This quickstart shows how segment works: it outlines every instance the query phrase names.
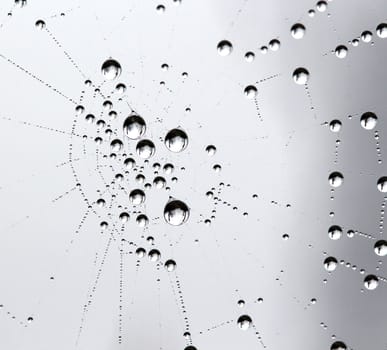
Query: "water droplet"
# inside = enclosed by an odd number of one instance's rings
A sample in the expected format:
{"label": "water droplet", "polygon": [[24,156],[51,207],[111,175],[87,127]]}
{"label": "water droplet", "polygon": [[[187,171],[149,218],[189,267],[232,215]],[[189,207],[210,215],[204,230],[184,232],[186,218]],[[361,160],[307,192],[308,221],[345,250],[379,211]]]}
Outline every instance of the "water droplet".
{"label": "water droplet", "polygon": [[237,303],[239,307],[244,307],[245,303],[245,301],[243,300],[239,300]]}
{"label": "water droplet", "polygon": [[27,4],[27,0],[15,0],[15,5],[19,7],[20,8],[22,8],[26,6]]}
{"label": "water droplet", "polygon": [[364,286],[369,290],[373,290],[377,288],[379,283],[379,279],[374,275],[369,275],[365,277],[364,282]]}
{"label": "water droplet", "polygon": [[247,315],[243,315],[238,318],[237,323],[240,329],[244,330],[248,330],[250,327],[252,323],[252,319]]}
{"label": "water droplet", "polygon": [[120,214],[119,217],[120,221],[123,223],[124,223],[128,222],[129,218],[129,214],[125,212],[124,212]]}
{"label": "water droplet", "polygon": [[216,147],[212,145],[209,145],[206,147],[206,151],[209,156],[211,156],[215,155],[216,151]]}
{"label": "water droplet", "polygon": [[124,120],[123,126],[124,134],[129,138],[133,140],[139,139],[142,135],[143,136],[146,130],[146,124],[143,118],[138,115],[132,115],[128,117]]}
{"label": "water droplet", "polygon": [[338,58],[342,59],[346,57],[347,55],[348,50],[346,46],[342,45],[338,45],[340,46],[337,46],[335,50],[335,54]]}
{"label": "water droplet", "polygon": [[146,215],[142,214],[141,214],[137,216],[136,221],[137,225],[142,228],[146,227],[148,225],[149,221],[148,217]]}
{"label": "water droplet", "polygon": [[366,112],[361,116],[360,121],[362,127],[367,130],[371,130],[376,126],[378,117],[372,112]]}
{"label": "water droplet", "polygon": [[280,47],[280,41],[278,39],[274,39],[269,42],[269,49],[273,51],[278,51]]}
{"label": "water droplet", "polygon": [[345,343],[341,341],[335,341],[331,346],[330,350],[347,350],[347,347]]}
{"label": "water droplet", "polygon": [[165,6],[163,5],[158,5],[156,8],[157,13],[162,14],[165,12]]}
{"label": "water droplet", "polygon": [[250,99],[255,99],[257,95],[257,91],[258,92],[256,87],[252,85],[248,85],[244,90],[244,93],[247,98]]}
{"label": "water droplet", "polygon": [[318,3],[317,1],[316,7],[319,12],[325,12],[327,8],[327,4],[326,1],[319,1]]}
{"label": "water droplet", "polygon": [[377,35],[381,38],[387,38],[387,25],[386,23],[382,23],[377,26],[376,31]]}
{"label": "water droplet", "polygon": [[174,271],[176,268],[176,262],[173,260],[167,260],[164,265],[167,271],[170,272]]}
{"label": "water droplet", "polygon": [[340,226],[336,225],[332,225],[328,230],[328,234],[329,238],[333,240],[337,240],[341,238],[342,234],[342,228]]}
{"label": "water droplet", "polygon": [[250,63],[254,61],[255,57],[255,54],[252,52],[250,51],[246,53],[245,56],[245,60]]}
{"label": "water droplet", "polygon": [[137,257],[142,258],[145,256],[146,252],[144,248],[138,248],[136,251],[136,253]]}
{"label": "water droplet", "polygon": [[117,139],[116,139],[112,141],[110,145],[112,152],[120,152],[122,150],[123,146],[123,144],[121,140]]}
{"label": "water droplet", "polygon": [[377,182],[377,187],[380,192],[385,193],[387,192],[387,177],[381,177]]}
{"label": "water droplet", "polygon": [[152,141],[145,139],[146,140],[142,140],[137,143],[136,150],[137,153],[141,158],[148,159],[154,155],[155,151],[155,147]]}
{"label": "water droplet", "polygon": [[299,67],[301,68],[297,68],[293,73],[293,78],[296,83],[300,85],[304,85],[308,82],[309,78],[309,73],[305,68]]}
{"label": "water droplet", "polygon": [[35,27],[39,29],[44,29],[46,27],[46,23],[42,20],[37,20],[35,24]]}
{"label": "water droplet", "polygon": [[302,39],[304,36],[306,31],[304,25],[300,23],[295,23],[291,28],[291,34],[294,39]]}
{"label": "water droplet", "polygon": [[149,251],[148,255],[150,259],[152,262],[156,262],[160,259],[161,255],[159,251],[156,249],[151,249],[153,250]]}
{"label": "water droplet", "polygon": [[371,42],[373,34],[369,31],[365,31],[361,34],[361,38],[363,42],[367,43]]}
{"label": "water droplet", "polygon": [[387,254],[387,241],[383,240],[380,240],[375,243],[374,248],[375,253],[380,256],[386,256]]}
{"label": "water droplet", "polygon": [[165,187],[166,183],[165,179],[163,177],[159,176],[155,178],[153,182],[154,186],[158,189],[161,189]]}
{"label": "water droplet", "polygon": [[119,63],[116,60],[112,59],[107,59],[103,64],[101,68],[101,70],[103,75],[106,80],[111,80],[115,79],[120,76],[121,72],[121,67]]}
{"label": "water droplet", "polygon": [[325,267],[326,271],[331,272],[335,270],[337,266],[337,259],[333,257],[329,257],[324,260],[324,269]]}
{"label": "water droplet", "polygon": [[167,148],[171,151],[176,153],[181,152],[186,149],[186,148],[188,144],[188,138],[187,134],[181,129],[177,128],[169,131],[165,137],[165,141],[164,141]]}
{"label": "water droplet", "polygon": [[223,40],[219,42],[217,46],[217,50],[220,56],[226,56],[230,55],[233,49],[233,48],[232,44],[228,41],[227,40]]}
{"label": "water droplet", "polygon": [[130,191],[129,197],[130,201],[135,205],[139,205],[143,203],[145,200],[145,194],[142,190],[138,189],[137,189]]}
{"label": "water droplet", "polygon": [[339,120],[332,120],[329,125],[331,131],[334,132],[339,132],[341,128],[342,124]]}
{"label": "water droplet", "polygon": [[338,187],[342,185],[344,180],[344,179],[343,175],[339,172],[332,172],[329,176],[329,178],[328,178],[330,186],[334,187]]}
{"label": "water droplet", "polygon": [[169,225],[177,226],[181,225],[187,221],[189,216],[189,209],[187,205],[183,202],[179,200],[172,200],[167,203],[164,209],[164,217],[167,223],[171,224]]}

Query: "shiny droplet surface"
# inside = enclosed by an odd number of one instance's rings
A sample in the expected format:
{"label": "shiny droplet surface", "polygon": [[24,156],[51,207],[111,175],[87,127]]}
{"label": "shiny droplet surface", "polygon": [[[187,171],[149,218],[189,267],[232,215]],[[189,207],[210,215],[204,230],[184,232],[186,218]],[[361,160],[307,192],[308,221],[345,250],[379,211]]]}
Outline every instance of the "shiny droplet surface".
{"label": "shiny droplet surface", "polygon": [[238,318],[237,323],[240,329],[243,330],[248,330],[252,324],[252,320],[250,316],[246,315],[243,315]]}
{"label": "shiny droplet surface", "polygon": [[375,253],[379,256],[386,256],[387,254],[387,241],[385,240],[380,240],[375,243],[374,248]]}
{"label": "shiny droplet surface", "polygon": [[258,92],[256,87],[252,85],[248,85],[244,90],[244,92],[245,96],[249,99],[255,99],[257,95]]}
{"label": "shiny droplet surface", "polygon": [[337,266],[337,259],[333,257],[329,257],[324,260],[324,267],[326,271],[331,272],[335,270]]}
{"label": "shiny droplet surface", "polygon": [[363,113],[360,119],[360,123],[363,128],[367,130],[371,130],[374,129],[377,123],[377,116],[372,112],[366,112],[364,113]]}
{"label": "shiny droplet surface", "polygon": [[343,184],[344,180],[344,179],[343,175],[339,172],[332,172],[329,176],[328,180],[330,185],[331,186],[336,188],[341,186]]}
{"label": "shiny droplet surface", "polygon": [[387,23],[382,23],[378,25],[376,29],[376,32],[379,38],[387,38]]}
{"label": "shiny droplet surface", "polygon": [[387,176],[382,176],[384,177],[379,178],[377,182],[377,188],[380,192],[385,193],[387,192]]}
{"label": "shiny droplet surface", "polygon": [[186,148],[188,144],[188,137],[186,133],[182,129],[176,128],[171,130],[166,134],[164,142],[167,148],[171,151],[177,153],[181,152],[186,149]]}
{"label": "shiny droplet surface", "polygon": [[137,189],[130,191],[129,197],[130,201],[135,205],[139,205],[145,202],[145,194],[142,190],[138,189]]}
{"label": "shiny droplet surface", "polygon": [[300,23],[295,23],[291,28],[291,34],[294,39],[301,39],[304,37],[306,30],[304,25]]}
{"label": "shiny droplet surface", "polygon": [[217,50],[220,56],[227,56],[231,54],[233,50],[233,46],[232,46],[231,42],[230,42],[226,40],[223,40],[219,42],[217,46]]}
{"label": "shiny droplet surface", "polygon": [[379,283],[379,279],[374,275],[367,275],[364,280],[364,285],[366,289],[370,290],[374,290],[378,287]]}
{"label": "shiny droplet surface", "polygon": [[301,68],[297,68],[293,73],[293,78],[296,84],[303,85],[304,85],[308,82],[309,78],[309,72],[305,68],[299,67]]}
{"label": "shiny droplet surface", "polygon": [[106,80],[113,80],[119,77],[121,73],[121,65],[116,60],[112,59],[108,59],[103,63],[101,68],[102,74]]}
{"label": "shiny droplet surface", "polygon": [[146,130],[146,124],[144,120],[141,116],[137,115],[132,115],[128,117],[124,120],[123,126],[123,130],[125,135],[129,138],[133,140],[137,140],[138,139],[144,135]]}
{"label": "shiny droplet surface", "polygon": [[152,141],[147,139],[137,142],[136,151],[139,156],[144,159],[148,159],[152,157],[154,155],[155,151],[155,147]]}
{"label": "shiny droplet surface", "polygon": [[172,200],[167,203],[164,209],[164,217],[167,223],[171,224],[169,225],[177,226],[181,225],[187,221],[189,217],[190,212],[188,206],[183,202],[179,200]]}

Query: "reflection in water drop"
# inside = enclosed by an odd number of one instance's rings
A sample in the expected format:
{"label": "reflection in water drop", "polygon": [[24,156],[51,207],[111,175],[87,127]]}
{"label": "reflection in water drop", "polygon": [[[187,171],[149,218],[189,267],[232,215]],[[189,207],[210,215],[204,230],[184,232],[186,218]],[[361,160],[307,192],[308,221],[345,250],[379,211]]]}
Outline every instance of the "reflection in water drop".
{"label": "reflection in water drop", "polygon": [[306,31],[304,25],[300,23],[295,23],[291,28],[291,34],[294,39],[302,39],[304,36]]}
{"label": "reflection in water drop", "polygon": [[256,98],[257,94],[257,88],[251,84],[244,89],[244,93],[245,95],[248,99],[252,99]]}
{"label": "reflection in water drop", "polygon": [[347,347],[345,343],[341,341],[335,341],[331,346],[330,350],[347,350]]}
{"label": "reflection in water drop", "polygon": [[334,225],[330,227],[328,231],[329,238],[331,238],[333,240],[337,240],[341,238],[342,234],[342,228],[340,226]]}
{"label": "reflection in water drop", "polygon": [[331,272],[335,270],[337,266],[337,259],[333,257],[329,257],[324,260],[324,269],[325,267],[326,271]]}
{"label": "reflection in water drop", "polygon": [[374,248],[375,253],[380,256],[386,256],[387,254],[387,241],[383,240],[380,240],[375,243]]}
{"label": "reflection in water drop", "polygon": [[145,200],[145,194],[142,190],[138,189],[137,189],[130,191],[129,197],[130,201],[135,205],[139,205],[143,203]]}
{"label": "reflection in water drop", "polygon": [[112,151],[115,152],[120,152],[122,150],[123,146],[123,144],[121,140],[117,139],[116,139],[112,141],[110,145]]}
{"label": "reflection in water drop", "polygon": [[152,141],[145,139],[146,140],[142,140],[137,143],[136,150],[137,154],[142,158],[147,159],[151,158],[154,155],[155,151],[155,147]]}
{"label": "reflection in water drop", "polygon": [[369,290],[373,290],[377,288],[379,283],[379,279],[374,275],[369,275],[365,277],[364,282],[364,286]]}
{"label": "reflection in water drop", "polygon": [[175,270],[176,268],[176,262],[173,260],[167,260],[165,263],[165,267],[168,272],[171,272]]}
{"label": "reflection in water drop", "polygon": [[341,58],[341,59],[346,57],[347,55],[348,50],[347,47],[343,45],[340,45],[336,47],[335,51],[335,55],[339,58]]}
{"label": "reflection in water drop", "polygon": [[103,64],[101,68],[102,73],[105,79],[108,80],[113,80],[120,76],[121,72],[121,66],[116,60],[112,59],[107,59]]}
{"label": "reflection in water drop", "polygon": [[339,172],[334,172],[330,174],[328,179],[329,181],[330,186],[334,187],[338,187],[342,185],[344,180],[344,179],[343,175]]}
{"label": "reflection in water drop", "polygon": [[238,318],[237,323],[240,329],[244,330],[248,330],[250,327],[252,323],[252,319],[247,315],[243,315]]}
{"label": "reflection in water drop", "polygon": [[152,249],[148,254],[149,257],[152,262],[156,262],[160,259],[161,255],[159,251],[156,249]]}
{"label": "reflection in water drop", "polygon": [[177,226],[181,225],[186,222],[189,216],[189,209],[187,205],[183,202],[179,200],[173,200],[169,202],[165,205],[164,212],[164,217],[167,223],[171,224],[169,225]]}
{"label": "reflection in water drop", "polygon": [[216,147],[212,145],[209,145],[206,147],[206,151],[209,156],[211,156],[215,155],[216,151]]}
{"label": "reflection in water drop", "polygon": [[377,35],[381,38],[387,38],[387,25],[386,23],[382,23],[377,26],[376,31]]}
{"label": "reflection in water drop", "polygon": [[299,67],[301,68],[297,68],[293,73],[293,78],[296,83],[300,85],[304,85],[308,82],[309,78],[309,73],[305,68]]}
{"label": "reflection in water drop", "polygon": [[385,177],[378,178],[380,179],[377,182],[377,187],[380,192],[385,193],[387,192],[387,177],[383,176]]}
{"label": "reflection in water drop", "polygon": [[361,116],[360,121],[361,125],[364,129],[369,130],[373,130],[377,123],[377,116],[372,112],[366,112]]}
{"label": "reflection in water drop", "polygon": [[123,130],[125,135],[129,138],[133,140],[139,139],[142,135],[143,136],[146,130],[146,125],[144,119],[138,115],[132,115],[128,117],[124,120],[123,126]]}
{"label": "reflection in water drop", "polygon": [[39,29],[44,29],[46,26],[45,22],[42,20],[37,20],[35,24],[35,27]]}
{"label": "reflection in water drop", "polygon": [[217,48],[219,55],[223,56],[227,56],[230,55],[233,49],[232,45],[229,41],[225,40],[223,40],[218,43]]}
{"label": "reflection in water drop", "polygon": [[176,153],[181,152],[186,149],[186,148],[188,144],[188,137],[186,133],[182,130],[178,128],[169,131],[165,137],[165,144],[167,148],[171,151]]}
{"label": "reflection in water drop", "polygon": [[329,125],[331,131],[334,132],[339,132],[341,128],[342,124],[339,120],[332,120]]}

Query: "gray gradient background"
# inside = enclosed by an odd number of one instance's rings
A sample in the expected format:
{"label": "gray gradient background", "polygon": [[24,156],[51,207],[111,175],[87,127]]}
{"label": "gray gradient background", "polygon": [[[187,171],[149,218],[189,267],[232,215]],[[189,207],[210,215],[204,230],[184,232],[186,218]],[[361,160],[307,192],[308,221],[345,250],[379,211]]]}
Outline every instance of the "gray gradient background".
{"label": "gray gradient background", "polygon": [[[160,16],[155,9],[159,3],[151,0],[69,0],[65,1],[29,0],[26,8],[13,8],[13,0],[3,0],[0,5],[0,53],[78,102],[85,80],[62,51],[66,51],[89,79],[98,85],[104,81],[99,67],[110,55],[122,64],[122,75],[117,81],[104,83],[102,90],[107,95],[119,80],[129,86],[123,102],[113,101],[119,117],[110,124],[120,137],[123,119],[130,111],[126,101],[147,120],[147,137],[155,141],[157,151],[151,162],[174,163],[178,179],[169,192],[150,189],[143,209],[151,220],[148,229],[137,228],[133,214],[121,236],[148,250],[151,245],[143,238],[152,235],[164,261],[170,257],[177,262],[177,271],[170,273],[144,257],[137,269],[132,245],[124,244],[122,344],[118,344],[119,328],[119,242],[112,242],[77,345],[76,340],[87,295],[96,278],[109,233],[98,228],[101,218],[113,225],[121,211],[116,205],[129,205],[127,196],[113,185],[110,193],[119,193],[111,209],[94,207],[100,216],[90,213],[78,235],[75,231],[87,209],[68,164],[69,143],[75,105],[2,58],[0,62],[1,144],[0,201],[1,224],[0,229],[0,348],[10,350],[48,350],[183,349],[187,344],[182,311],[174,293],[176,277],[181,284],[192,340],[197,349],[263,349],[253,328],[242,332],[235,322],[241,314],[249,314],[267,349],[330,349],[333,334],[351,349],[386,349],[387,285],[382,281],[375,291],[362,290],[364,277],[358,270],[386,277],[385,261],[373,252],[374,239],[380,239],[379,222],[383,195],[376,189],[376,180],[387,173],[385,163],[378,164],[373,132],[362,129],[358,120],[362,112],[373,111],[378,115],[382,160],[387,152],[385,141],[386,122],[387,40],[375,36],[376,25],[387,20],[386,1],[335,0],[328,3],[328,11],[308,17],[308,10],[315,7],[314,1],[184,0],[178,7],[170,0],[165,0],[166,12]],[[96,128],[80,119],[76,132],[92,138],[85,141],[78,137],[73,138],[74,157],[82,158],[74,163],[82,189],[91,203],[98,199],[97,189],[105,191],[104,184],[96,171]],[[180,227],[167,226],[161,215],[169,195],[186,201],[192,210],[188,223]],[[189,147],[180,154],[171,154],[160,139],[169,129],[180,126],[189,134]],[[204,194],[221,182],[231,184],[219,196],[232,206],[217,204],[216,220],[208,227],[202,221],[210,217],[213,204]],[[314,112],[304,88],[294,83],[291,75],[296,67],[306,67],[311,74],[309,85]],[[342,264],[330,275],[323,269],[324,252],[357,266],[356,272]],[[244,87],[274,75],[272,79],[258,83],[258,102],[263,121],[259,120],[254,103],[243,95]],[[328,174],[336,169],[344,174],[344,185],[335,190],[335,200],[331,201]],[[356,47],[346,44],[365,30],[373,31],[373,42]],[[235,47],[230,57],[220,57],[215,47],[221,39],[229,39]],[[261,54],[258,49],[275,37],[281,41],[280,51]],[[331,224],[343,225],[344,234],[339,241],[329,240],[327,230]],[[307,29],[303,40],[292,39],[290,26],[301,21]],[[101,113],[103,99],[87,99],[83,102],[88,112]],[[41,17],[63,48],[58,47],[46,31],[35,29],[34,22]],[[103,167],[103,173],[109,183],[120,169],[117,161],[104,160],[104,164],[112,164],[116,172]],[[340,43],[349,46],[347,58],[340,60],[330,52]],[[324,123],[336,118],[342,121],[341,133],[333,134]],[[345,233],[350,228],[373,236],[348,238]],[[128,190],[137,187],[132,172],[124,180]],[[214,157],[206,156],[206,145],[215,144],[218,151]],[[257,54],[254,63],[247,63],[243,55],[250,50]],[[64,131],[68,134],[22,124],[25,122]],[[149,182],[153,180],[152,170],[145,164],[144,174]],[[336,139],[340,139],[338,163],[334,164]],[[101,154],[109,154],[107,142],[98,148]],[[220,174],[211,170],[215,163],[223,165]],[[169,63],[169,72],[160,70],[161,63]],[[246,300],[244,309],[237,306],[238,299]],[[127,152],[133,151],[136,142],[129,142]],[[290,240],[283,241],[282,234],[290,234]],[[317,298],[316,305],[310,305],[311,298]],[[52,203],[67,190],[71,192]],[[109,190],[103,197],[110,202]]]}

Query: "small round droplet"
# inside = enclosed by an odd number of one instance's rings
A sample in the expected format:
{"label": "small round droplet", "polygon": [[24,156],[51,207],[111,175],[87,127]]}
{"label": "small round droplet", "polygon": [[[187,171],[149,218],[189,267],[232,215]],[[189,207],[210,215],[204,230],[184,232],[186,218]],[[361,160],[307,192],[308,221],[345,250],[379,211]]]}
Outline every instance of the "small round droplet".
{"label": "small round droplet", "polygon": [[269,49],[273,51],[278,51],[280,48],[280,41],[278,39],[274,39],[269,42]]}
{"label": "small round droplet", "polygon": [[233,49],[233,48],[232,44],[228,41],[227,40],[223,40],[219,42],[217,46],[217,50],[219,54],[220,55],[224,57],[230,55]]}
{"label": "small round droplet", "polygon": [[386,23],[382,23],[377,26],[376,31],[377,35],[381,38],[387,38],[387,25]]}
{"label": "small round droplet", "polygon": [[142,258],[145,256],[146,252],[144,248],[138,248],[136,251],[136,253],[137,257]]}
{"label": "small round droplet", "polygon": [[343,175],[339,172],[332,172],[329,176],[329,178],[328,178],[330,186],[335,187],[335,188],[341,186],[343,183],[344,179]]}
{"label": "small round droplet", "polygon": [[145,194],[142,190],[138,189],[137,189],[130,191],[129,197],[130,201],[135,205],[139,205],[143,203],[145,200]]}
{"label": "small round droplet", "polygon": [[317,1],[316,7],[319,12],[325,12],[327,8],[327,4],[326,1],[319,1],[318,3]]}
{"label": "small round droplet", "polygon": [[305,85],[308,82],[309,78],[309,73],[305,68],[299,67],[301,68],[297,68],[293,73],[293,78],[296,83],[297,84],[301,85]]}
{"label": "small round droplet", "polygon": [[360,121],[362,127],[367,130],[371,130],[374,129],[377,123],[377,116],[372,112],[366,112],[361,116]]}
{"label": "small round droplet", "polygon": [[123,144],[121,140],[117,139],[116,139],[112,141],[110,145],[112,152],[120,152],[123,148]]}
{"label": "small round droplet", "polygon": [[249,99],[255,99],[257,95],[258,92],[256,87],[252,85],[248,85],[244,90],[244,92],[245,96]]}
{"label": "small round droplet", "polygon": [[189,209],[187,205],[183,202],[179,200],[173,200],[169,202],[165,205],[164,212],[164,217],[167,223],[171,224],[169,225],[177,226],[181,225],[187,221],[189,216]]}
{"label": "small round droplet", "polygon": [[335,240],[337,240],[341,238],[342,234],[342,228],[340,226],[336,225],[332,225],[329,229],[328,231],[328,235],[330,239]]}
{"label": "small round droplet", "polygon": [[165,265],[164,265],[167,271],[170,272],[174,271],[176,268],[176,263],[175,261],[170,259],[165,262]]}
{"label": "small round droplet", "polygon": [[188,144],[188,137],[186,133],[182,129],[176,128],[171,130],[170,130],[165,137],[165,141],[164,141],[167,148],[171,151],[177,153],[181,152],[186,149],[186,148]]}
{"label": "small round droplet", "polygon": [[343,45],[340,45],[336,47],[335,52],[336,57],[340,58],[341,59],[345,58],[347,55],[348,51],[347,47]]}
{"label": "small round droplet", "polygon": [[116,60],[112,59],[107,59],[103,64],[101,68],[102,73],[105,79],[108,80],[113,80],[120,76],[121,72],[121,66]]}
{"label": "small round droplet", "polygon": [[129,214],[125,212],[124,212],[120,214],[119,217],[119,218],[122,223],[125,223],[129,221]]}
{"label": "small round droplet", "polygon": [[209,145],[206,147],[206,151],[209,156],[211,156],[215,155],[216,151],[216,147],[212,145]]}
{"label": "small round droplet", "polygon": [[245,56],[245,60],[250,63],[254,61],[255,57],[255,54],[252,52],[250,51],[246,53]]}
{"label": "small round droplet", "polygon": [[371,42],[373,34],[369,31],[364,31],[363,33],[362,31],[361,38],[363,42],[367,43]]}
{"label": "small round droplet", "polygon": [[123,94],[126,90],[126,88],[125,84],[121,83],[120,83],[116,85],[116,91],[121,94]]}
{"label": "small round droplet", "polygon": [[306,31],[304,25],[300,23],[295,23],[291,28],[291,34],[294,39],[302,39],[304,36]]}
{"label": "small round droplet", "polygon": [[243,315],[238,318],[237,323],[240,329],[243,330],[248,330],[250,327],[252,323],[252,319],[247,315]]}
{"label": "small round droplet", "polygon": [[375,253],[379,256],[386,256],[387,254],[387,241],[383,240],[380,240],[375,243],[374,248]]}
{"label": "small round droplet", "polygon": [[125,135],[129,138],[133,140],[139,139],[142,135],[143,136],[146,130],[146,124],[144,120],[141,116],[137,115],[132,115],[128,117],[124,120],[123,126],[123,130]]}
{"label": "small round droplet", "polygon": [[383,176],[385,177],[378,178],[380,179],[377,182],[377,187],[380,192],[385,193],[387,192],[387,177]]}
{"label": "small round droplet", "polygon": [[379,283],[379,279],[374,275],[369,275],[365,277],[364,282],[364,286],[369,290],[373,290],[377,288]]}
{"label": "small round droplet", "polygon": [[151,158],[154,155],[155,151],[155,147],[152,141],[145,139],[146,140],[142,140],[137,143],[136,150],[137,154],[142,158],[147,159]]}
{"label": "small round droplet", "polygon": [[163,177],[159,176],[157,177],[155,177],[155,179],[153,181],[154,186],[158,189],[160,189],[164,188],[166,184],[166,180]]}
{"label": "small round droplet", "polygon": [[333,257],[329,257],[324,260],[324,269],[325,267],[326,271],[331,272],[335,270],[337,266],[337,259]]}

